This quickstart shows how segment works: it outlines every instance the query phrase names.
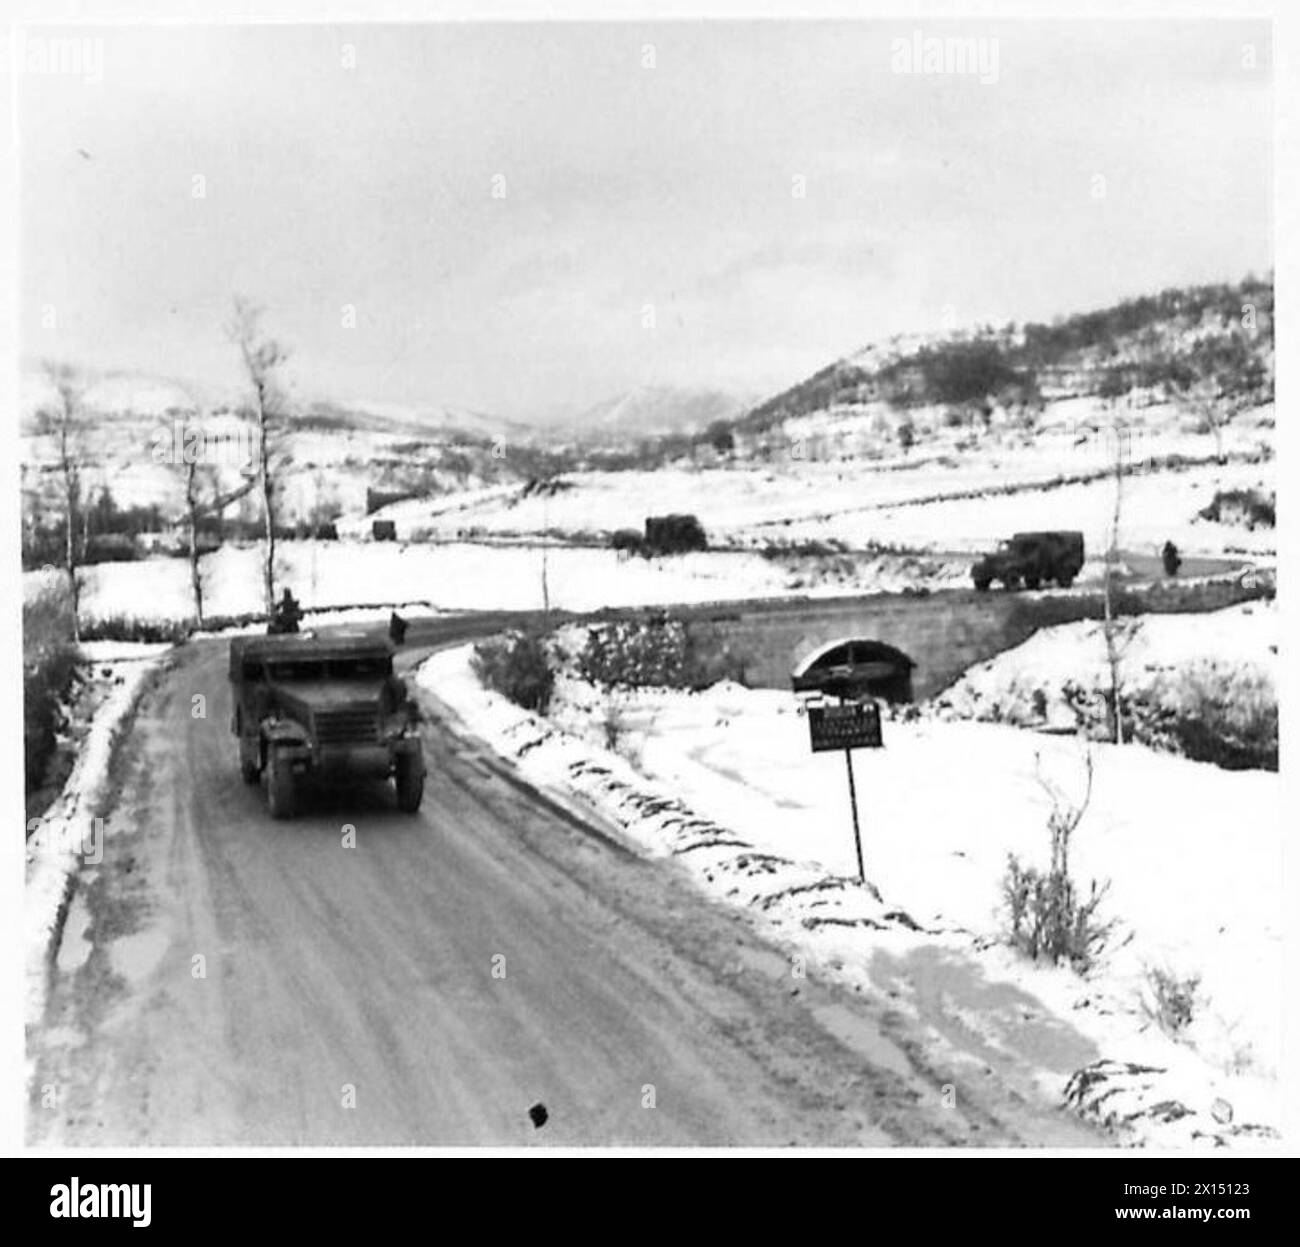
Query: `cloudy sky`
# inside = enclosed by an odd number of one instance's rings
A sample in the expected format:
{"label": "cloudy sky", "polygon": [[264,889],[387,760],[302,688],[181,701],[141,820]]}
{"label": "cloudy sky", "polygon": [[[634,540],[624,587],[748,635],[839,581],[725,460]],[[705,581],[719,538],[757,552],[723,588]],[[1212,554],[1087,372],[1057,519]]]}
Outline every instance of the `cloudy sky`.
{"label": "cloudy sky", "polygon": [[81,74],[42,72],[40,32],[30,32],[20,87],[23,348],[29,353],[232,386],[237,361],[221,330],[237,291],[265,304],[267,322],[293,349],[296,384],[303,393],[383,402],[465,406],[523,418],[576,408],[642,384],[717,385],[767,393],[878,337],[941,325],[1044,318],[1169,285],[1236,278],[1272,267],[1272,87],[1267,25],[1260,23],[923,23],[920,35],[996,39],[996,74],[900,74],[895,39],[913,40],[913,23],[670,23],[117,29],[101,31]]}

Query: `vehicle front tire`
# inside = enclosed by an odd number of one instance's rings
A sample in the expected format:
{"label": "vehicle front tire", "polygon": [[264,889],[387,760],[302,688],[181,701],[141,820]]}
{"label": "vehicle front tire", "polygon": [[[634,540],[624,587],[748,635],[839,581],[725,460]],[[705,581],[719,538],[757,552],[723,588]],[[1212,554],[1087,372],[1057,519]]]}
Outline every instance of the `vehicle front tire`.
{"label": "vehicle front tire", "polygon": [[976,579],[974,582],[975,589],[980,592],[987,592],[990,586],[990,581],[987,579]]}
{"label": "vehicle front tire", "polygon": [[1020,584],[1019,576],[1009,576],[1003,579],[1003,586],[1006,591],[1014,591],[1018,589]]}
{"label": "vehicle front tire", "polygon": [[290,765],[277,749],[269,754],[267,769],[267,805],[272,818],[280,820],[291,818],[295,812],[296,804],[295,782]]}
{"label": "vehicle front tire", "polygon": [[1027,577],[1025,580],[1025,586],[1028,590],[1033,591],[1038,590],[1040,586],[1040,581],[1038,577]]}
{"label": "vehicle front tire", "polygon": [[398,807],[404,813],[414,813],[419,810],[422,800],[424,781],[424,771],[419,759],[412,755],[401,755],[397,758],[395,781]]}
{"label": "vehicle front tire", "polygon": [[1057,578],[1057,582],[1060,588],[1067,589],[1071,587],[1074,581],[1074,576],[1065,575]]}

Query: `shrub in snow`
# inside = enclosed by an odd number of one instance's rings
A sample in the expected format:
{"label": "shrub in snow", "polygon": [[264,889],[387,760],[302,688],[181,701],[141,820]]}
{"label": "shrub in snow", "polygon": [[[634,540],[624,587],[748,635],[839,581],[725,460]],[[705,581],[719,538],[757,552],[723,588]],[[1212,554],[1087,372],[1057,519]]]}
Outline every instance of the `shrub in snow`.
{"label": "shrub in snow", "polygon": [[[157,619],[123,615],[116,615],[96,618],[82,625],[81,640],[93,641],[150,642],[180,643],[184,641],[197,625],[194,619],[177,620]],[[221,620],[208,619],[205,626],[215,630],[225,626]],[[243,622],[249,622],[262,616],[247,616]]]}
{"label": "shrub in snow", "polygon": [[626,726],[626,719],[622,706],[615,700],[611,698],[606,701],[601,719],[601,723],[605,748],[611,751],[617,751]]}
{"label": "shrub in snow", "polygon": [[1193,760],[1210,762],[1230,770],[1253,769],[1278,770],[1278,710],[1275,686],[1266,673],[1251,667],[1222,668],[1205,659],[1165,678],[1156,688],[1156,708],[1135,723],[1137,739],[1170,748]]}
{"label": "shrub in snow", "polygon": [[1042,958],[1057,964],[1065,961],[1082,974],[1089,969],[1104,946],[1114,924],[1099,920],[1098,911],[1108,886],[1092,881],[1088,896],[1084,899],[1068,874],[1054,867],[1045,872],[1021,864],[1015,855],[1009,855],[1007,872],[1003,884],[1003,894],[1010,921],[1010,944],[1034,960]]}
{"label": "shrub in snow", "polygon": [[471,663],[472,669],[482,684],[524,708],[542,714],[548,711],[554,687],[555,675],[545,639],[539,633],[515,631],[475,645]]}
{"label": "shrub in snow", "polygon": [[1230,489],[1217,491],[1212,501],[1197,514],[1200,518],[1215,522],[1243,526],[1252,531],[1257,527],[1274,528],[1276,523],[1276,495],[1257,489]]}
{"label": "shrub in snow", "polygon": [[28,792],[40,786],[63,719],[63,706],[74,676],[77,654],[73,639],[73,612],[71,592],[61,578],[23,604],[24,717],[25,784]]}
{"label": "shrub in snow", "polygon": [[1176,1037],[1191,1024],[1199,1001],[1198,994],[1201,980],[1199,975],[1180,976],[1171,971],[1157,967],[1150,967],[1145,974],[1149,997],[1143,1001],[1144,1010],[1170,1037]]}
{"label": "shrub in snow", "polygon": [[743,666],[733,657],[717,633],[688,627],[680,620],[664,615],[652,615],[648,619],[591,626],[576,660],[577,672],[583,680],[600,687],[704,689],[725,679],[743,680]]}
{"label": "shrub in snow", "polygon": [[1079,804],[1069,803],[1060,789],[1039,775],[1040,784],[1053,801],[1048,821],[1050,860],[1046,871],[1024,866],[1014,854],[1008,855],[1008,866],[1003,882],[1003,900],[1008,916],[1010,945],[1035,960],[1045,958],[1054,964],[1067,963],[1080,973],[1086,973],[1104,947],[1115,923],[1101,920],[1099,910],[1110,884],[1092,881],[1086,898],[1071,878],[1069,868],[1070,839],[1086,811],[1091,793],[1093,768],[1090,754],[1087,761],[1087,788]]}

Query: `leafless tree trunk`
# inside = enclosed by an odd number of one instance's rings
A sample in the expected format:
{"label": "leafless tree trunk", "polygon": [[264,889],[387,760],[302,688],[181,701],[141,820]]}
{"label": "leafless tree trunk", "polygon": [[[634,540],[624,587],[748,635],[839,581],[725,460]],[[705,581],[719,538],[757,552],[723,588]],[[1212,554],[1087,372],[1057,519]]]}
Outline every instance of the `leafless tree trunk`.
{"label": "leafless tree trunk", "polygon": [[181,436],[180,450],[181,466],[184,471],[189,564],[191,585],[197,623],[201,628],[205,622],[199,533],[202,521],[210,516],[222,514],[227,506],[251,492],[259,482],[257,476],[251,476],[234,489],[222,494],[211,466],[205,461],[206,443],[191,417],[182,423],[175,418],[184,413],[169,412],[173,417],[173,427],[179,428]]}
{"label": "leafless tree trunk", "polygon": [[549,622],[550,608],[548,574],[549,510],[549,494],[550,477],[543,482],[544,493],[543,498],[543,522],[541,579],[544,619]]}
{"label": "leafless tree trunk", "polygon": [[199,509],[199,465],[197,459],[186,462],[186,497],[188,524],[188,548],[191,584],[197,623],[200,628],[204,625],[203,590],[198,541]]}
{"label": "leafless tree trunk", "polygon": [[1209,431],[1214,436],[1217,462],[1226,462],[1223,443],[1224,427],[1233,417],[1233,405],[1216,380],[1208,376],[1188,385],[1176,396],[1179,404],[1196,419],[1199,432]]}
{"label": "leafless tree trunk", "polygon": [[1116,617],[1113,596],[1119,568],[1119,534],[1122,506],[1122,489],[1124,464],[1125,426],[1116,414],[1112,424],[1114,443],[1115,498],[1104,582],[1104,620],[1103,627],[1109,676],[1109,696],[1114,740],[1116,744],[1124,744],[1121,699],[1120,667],[1122,656],[1121,625]]}
{"label": "leafless tree trunk", "polygon": [[262,496],[264,525],[263,589],[267,616],[271,617],[275,610],[276,473],[271,460],[284,432],[285,399],[279,383],[279,373],[288,356],[286,350],[275,340],[266,336],[261,327],[261,309],[242,298],[236,298],[233,317],[228,327],[229,336],[237,345],[254,394],[253,414],[257,430],[257,451],[256,480]]}
{"label": "leafless tree trunk", "polygon": [[51,442],[54,449],[59,480],[64,533],[64,570],[68,579],[72,604],[74,640],[79,640],[80,568],[87,540],[85,528],[88,518],[83,496],[82,476],[85,460],[80,404],[80,389],[73,370],[63,365],[48,365],[46,372],[56,394],[54,404],[38,413],[38,428]]}

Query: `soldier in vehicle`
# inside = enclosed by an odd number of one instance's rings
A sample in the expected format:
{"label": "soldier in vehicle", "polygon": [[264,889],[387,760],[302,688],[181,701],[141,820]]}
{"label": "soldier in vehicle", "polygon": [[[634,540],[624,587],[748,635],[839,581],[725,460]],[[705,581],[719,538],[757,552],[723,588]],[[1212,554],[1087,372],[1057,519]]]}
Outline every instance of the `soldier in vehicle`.
{"label": "soldier in vehicle", "polygon": [[291,593],[290,589],[285,587],[281,601],[277,604],[272,618],[268,626],[268,634],[280,634],[297,633],[302,616],[300,605]]}
{"label": "soldier in vehicle", "polygon": [[1166,575],[1171,577],[1176,576],[1182,561],[1177,548],[1171,540],[1167,540],[1162,550],[1162,561]]}

